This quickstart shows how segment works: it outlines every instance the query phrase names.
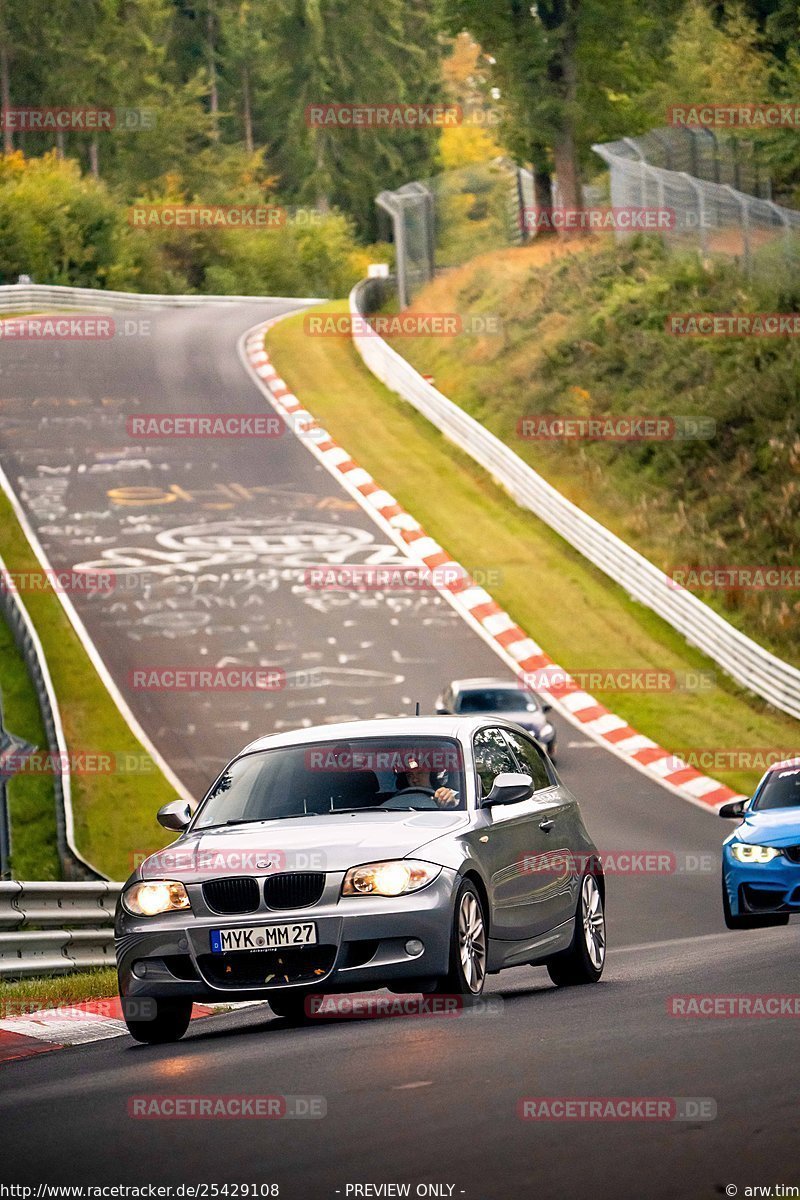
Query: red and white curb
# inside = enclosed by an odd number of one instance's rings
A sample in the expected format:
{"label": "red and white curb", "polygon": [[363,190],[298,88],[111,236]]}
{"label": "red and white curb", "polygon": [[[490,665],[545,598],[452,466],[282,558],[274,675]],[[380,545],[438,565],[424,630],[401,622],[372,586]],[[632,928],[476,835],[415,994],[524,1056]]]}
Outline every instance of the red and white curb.
{"label": "red and white curb", "polygon": [[[87,1001],[55,1008],[35,1010],[0,1020],[0,1063],[66,1047],[122,1036],[127,1034],[118,997]],[[215,1008],[195,1004],[191,1019],[201,1018],[215,1014]]]}
{"label": "red and white curb", "polygon": [[630,726],[625,719],[616,715],[577,685],[482,587],[478,586],[448,552],[424,531],[418,522],[386,491],[324,430],[279,376],[264,347],[265,332],[282,317],[276,317],[253,328],[241,338],[239,354],[265,396],[307,448],[412,561],[438,573],[431,580],[441,594],[519,677],[550,672],[559,682],[540,690],[549,696],[569,722],[618,757],[674,793],[708,811],[739,797],[739,793],[702,773]]}

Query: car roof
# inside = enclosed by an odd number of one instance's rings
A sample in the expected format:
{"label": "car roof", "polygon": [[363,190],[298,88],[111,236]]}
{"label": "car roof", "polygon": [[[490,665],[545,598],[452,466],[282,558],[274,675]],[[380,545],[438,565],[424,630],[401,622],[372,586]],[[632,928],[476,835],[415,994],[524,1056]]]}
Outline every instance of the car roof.
{"label": "car roof", "polygon": [[[390,718],[375,718],[367,720],[327,724],[291,730],[260,737],[244,747],[240,754],[276,747],[302,745],[317,742],[344,741],[349,739],[384,736],[388,738],[405,736],[436,737],[448,737],[462,740],[468,739],[475,728],[486,724],[488,716],[478,714],[461,716],[421,716]],[[498,720],[492,715],[492,723],[496,724]]]}
{"label": "car roof", "polygon": [[522,681],[505,678],[487,677],[485,678],[471,678],[452,681],[449,686],[455,690],[460,691],[469,688],[493,688],[526,690]]}
{"label": "car roof", "polygon": [[788,768],[800,768],[800,757],[796,757],[780,761],[769,766],[767,769],[768,774],[775,771]]}

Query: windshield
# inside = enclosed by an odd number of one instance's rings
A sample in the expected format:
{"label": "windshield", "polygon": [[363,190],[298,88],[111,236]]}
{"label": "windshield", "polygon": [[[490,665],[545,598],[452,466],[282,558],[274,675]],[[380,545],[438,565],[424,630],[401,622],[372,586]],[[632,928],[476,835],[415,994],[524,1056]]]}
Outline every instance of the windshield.
{"label": "windshield", "polygon": [[762,787],[753,806],[754,810],[764,810],[800,807],[800,762],[796,767],[771,772]]}
{"label": "windshield", "polygon": [[536,697],[520,688],[494,688],[466,691],[461,693],[457,700],[457,712],[463,714],[468,713],[538,711],[539,707]]}
{"label": "windshield", "polygon": [[234,762],[217,781],[199,809],[192,829],[233,823],[303,817],[346,811],[415,810],[462,810],[466,807],[462,751],[457,741],[440,738],[400,738],[387,741],[372,738],[333,743],[313,743],[252,753]]}

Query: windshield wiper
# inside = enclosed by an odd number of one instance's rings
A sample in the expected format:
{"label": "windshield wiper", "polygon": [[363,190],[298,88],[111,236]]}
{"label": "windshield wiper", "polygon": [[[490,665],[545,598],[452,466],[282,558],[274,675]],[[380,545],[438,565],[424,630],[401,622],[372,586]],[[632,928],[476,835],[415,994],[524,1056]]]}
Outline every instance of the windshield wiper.
{"label": "windshield wiper", "polygon": [[386,812],[391,810],[376,806],[377,807],[355,808],[346,809],[337,808],[333,809],[326,813],[320,815],[355,814],[369,812]]}
{"label": "windshield wiper", "polygon": [[[287,814],[280,816],[231,819],[222,823],[224,826],[232,826],[282,820],[302,818],[302,817],[324,815],[317,813],[304,813],[299,813]],[[219,827],[219,826],[206,827],[208,828]]]}

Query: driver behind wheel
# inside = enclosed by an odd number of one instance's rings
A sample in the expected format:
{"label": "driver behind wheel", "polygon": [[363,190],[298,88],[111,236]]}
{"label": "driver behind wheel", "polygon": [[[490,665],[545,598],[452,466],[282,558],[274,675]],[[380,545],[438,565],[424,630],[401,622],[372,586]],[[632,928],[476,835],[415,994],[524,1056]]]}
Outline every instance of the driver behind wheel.
{"label": "driver behind wheel", "polygon": [[397,774],[397,790],[420,788],[433,791],[433,797],[438,807],[444,808],[457,807],[458,803],[457,793],[451,788],[439,785],[440,778],[444,773],[435,772],[419,765],[418,761],[412,758],[408,760],[405,771]]}

